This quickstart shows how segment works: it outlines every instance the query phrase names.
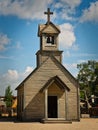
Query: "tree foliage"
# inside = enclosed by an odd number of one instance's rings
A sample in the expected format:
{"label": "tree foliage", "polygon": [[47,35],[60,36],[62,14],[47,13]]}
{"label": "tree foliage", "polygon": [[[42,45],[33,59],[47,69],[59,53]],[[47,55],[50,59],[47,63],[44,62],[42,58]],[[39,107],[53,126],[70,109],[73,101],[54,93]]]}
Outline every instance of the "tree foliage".
{"label": "tree foliage", "polygon": [[6,105],[7,107],[11,107],[12,105],[12,97],[13,99],[12,91],[10,86],[8,86],[5,91],[5,99]]}
{"label": "tree foliage", "polygon": [[82,63],[77,65],[77,67],[79,70],[79,72],[77,78],[80,84],[80,90],[86,90],[88,96],[93,95],[91,94],[98,95],[98,63],[95,61],[87,61],[89,62]]}

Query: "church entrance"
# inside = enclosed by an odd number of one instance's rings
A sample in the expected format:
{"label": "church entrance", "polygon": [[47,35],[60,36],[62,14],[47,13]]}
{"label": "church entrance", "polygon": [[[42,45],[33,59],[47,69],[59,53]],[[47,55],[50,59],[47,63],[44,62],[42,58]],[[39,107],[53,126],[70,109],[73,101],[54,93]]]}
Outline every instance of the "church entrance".
{"label": "church entrance", "polygon": [[57,118],[57,96],[48,96],[48,118]]}

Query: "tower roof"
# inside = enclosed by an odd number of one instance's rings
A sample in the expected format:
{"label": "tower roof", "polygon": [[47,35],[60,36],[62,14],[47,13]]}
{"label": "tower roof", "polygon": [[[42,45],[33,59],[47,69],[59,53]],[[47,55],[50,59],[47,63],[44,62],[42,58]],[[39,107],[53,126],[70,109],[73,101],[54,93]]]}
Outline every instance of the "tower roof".
{"label": "tower roof", "polygon": [[50,20],[50,15],[51,15],[54,13],[50,11],[50,8],[49,8],[46,10],[48,11],[43,13],[47,15],[47,20],[46,24],[40,24],[38,28],[38,36],[41,36],[43,33],[48,34],[59,34],[60,33],[60,29],[58,25],[53,24]]}
{"label": "tower roof", "polygon": [[[48,25],[47,23],[45,24],[40,24],[38,28],[38,36],[41,36],[42,34],[42,33],[55,34],[59,34],[60,33],[60,29],[58,25],[54,25],[51,21]],[[51,28],[51,29],[50,30],[50,28]]]}

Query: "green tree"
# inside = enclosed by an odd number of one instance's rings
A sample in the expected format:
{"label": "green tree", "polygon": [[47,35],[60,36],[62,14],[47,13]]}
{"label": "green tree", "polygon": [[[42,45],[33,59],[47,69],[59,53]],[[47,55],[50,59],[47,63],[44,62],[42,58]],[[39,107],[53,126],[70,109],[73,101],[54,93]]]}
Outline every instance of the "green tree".
{"label": "green tree", "polygon": [[79,70],[79,72],[77,78],[80,84],[80,90],[86,90],[87,94],[87,96],[89,96],[93,94],[95,95],[96,94],[97,96],[98,90],[97,92],[98,86],[97,88],[98,74],[98,69],[97,65],[98,63],[95,61],[87,61],[89,62],[82,63],[77,65],[77,67]]}
{"label": "green tree", "polygon": [[11,107],[12,105],[12,97],[13,99],[12,91],[10,86],[8,86],[5,91],[5,99],[6,105],[7,107]]}
{"label": "green tree", "polygon": [[95,95],[98,96],[98,61],[96,64],[95,74],[97,75],[95,82],[95,87],[96,85],[95,90]]}

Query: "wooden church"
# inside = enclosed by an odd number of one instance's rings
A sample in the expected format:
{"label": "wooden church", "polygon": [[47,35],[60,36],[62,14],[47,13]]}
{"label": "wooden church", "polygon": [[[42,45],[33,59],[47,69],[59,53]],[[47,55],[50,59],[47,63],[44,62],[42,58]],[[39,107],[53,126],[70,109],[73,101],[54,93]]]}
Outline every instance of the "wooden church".
{"label": "wooden church", "polygon": [[79,85],[77,81],[70,73],[62,64],[62,52],[64,51],[60,51],[58,47],[59,42],[58,37],[59,39],[60,30],[59,26],[54,24],[50,21],[50,15],[54,13],[49,11],[51,10],[48,8],[47,12],[44,13],[47,14],[47,20],[46,24],[40,24],[38,28],[38,35],[40,39],[40,48],[36,54],[37,65],[35,69],[31,73],[16,89],[17,90],[18,106],[17,110],[18,118],[22,119],[23,120],[32,120],[37,121],[39,120],[44,122],[53,121],[59,121],[63,122],[72,121],[78,121],[80,120],[80,116],[79,95]]}

